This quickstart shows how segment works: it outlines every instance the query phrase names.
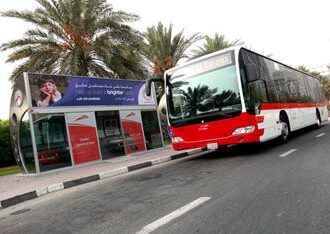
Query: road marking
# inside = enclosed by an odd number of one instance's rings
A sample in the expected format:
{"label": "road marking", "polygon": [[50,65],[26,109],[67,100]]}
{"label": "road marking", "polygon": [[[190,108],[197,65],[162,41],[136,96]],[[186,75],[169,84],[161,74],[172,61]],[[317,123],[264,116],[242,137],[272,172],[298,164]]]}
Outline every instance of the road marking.
{"label": "road marking", "polygon": [[318,138],[325,135],[327,133],[321,133],[317,135],[316,138]]}
{"label": "road marking", "polygon": [[212,198],[210,197],[200,197],[194,201],[180,208],[161,218],[147,225],[140,230],[137,234],[147,234],[151,232],[168,223],[178,217],[195,208],[205,202]]}
{"label": "road marking", "polygon": [[279,157],[285,157],[294,152],[298,150],[296,149],[292,149],[280,155]]}

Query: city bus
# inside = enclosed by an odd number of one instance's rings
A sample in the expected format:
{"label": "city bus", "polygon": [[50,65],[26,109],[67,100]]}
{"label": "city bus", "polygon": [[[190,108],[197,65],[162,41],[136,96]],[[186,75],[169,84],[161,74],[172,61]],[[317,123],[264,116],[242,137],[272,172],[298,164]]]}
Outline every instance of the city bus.
{"label": "city bus", "polygon": [[276,138],[283,142],[287,142],[291,132],[309,126],[321,127],[328,119],[328,115],[325,97],[318,79],[291,67],[239,46],[225,49],[190,61],[166,71],[163,79],[149,79],[146,83],[146,93],[149,94],[151,82],[158,81],[164,81],[166,104],[166,112],[169,132],[174,150],[180,150],[194,148],[218,149],[219,147],[246,143],[264,142]]}

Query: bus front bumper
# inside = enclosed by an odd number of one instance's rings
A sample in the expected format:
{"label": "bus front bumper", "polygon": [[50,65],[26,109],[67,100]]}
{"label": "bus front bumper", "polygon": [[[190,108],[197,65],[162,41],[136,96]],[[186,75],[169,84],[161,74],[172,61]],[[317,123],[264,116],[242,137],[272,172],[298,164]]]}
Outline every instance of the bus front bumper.
{"label": "bus front bumper", "polygon": [[196,148],[215,148],[215,144],[218,147],[224,147],[230,145],[242,144],[247,143],[253,143],[260,142],[260,138],[263,134],[263,130],[262,129],[258,129],[254,131],[254,132],[246,134],[234,135],[213,139],[194,141],[185,141],[185,140],[178,142],[173,142],[173,139],[172,141],[172,145],[174,150],[182,150]]}

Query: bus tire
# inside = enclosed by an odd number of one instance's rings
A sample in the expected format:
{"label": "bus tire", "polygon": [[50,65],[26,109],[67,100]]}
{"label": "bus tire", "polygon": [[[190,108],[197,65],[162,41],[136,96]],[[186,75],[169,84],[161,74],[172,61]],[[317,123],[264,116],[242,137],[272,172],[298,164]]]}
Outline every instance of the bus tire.
{"label": "bus tire", "polygon": [[315,128],[318,129],[322,127],[321,118],[318,110],[316,110],[316,121]]}
{"label": "bus tire", "polygon": [[280,142],[283,143],[287,143],[289,138],[290,132],[290,128],[287,117],[285,115],[281,115],[280,118],[280,122],[282,126],[281,127],[281,135],[279,137]]}

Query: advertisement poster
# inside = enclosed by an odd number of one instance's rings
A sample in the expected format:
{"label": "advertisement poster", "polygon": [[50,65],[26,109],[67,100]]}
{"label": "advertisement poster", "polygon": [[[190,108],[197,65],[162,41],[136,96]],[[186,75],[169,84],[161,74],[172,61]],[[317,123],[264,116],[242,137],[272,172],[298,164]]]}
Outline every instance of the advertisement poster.
{"label": "advertisement poster", "polygon": [[82,113],[66,113],[66,119],[68,126],[72,148],[73,157],[75,164],[78,164],[91,161],[98,160],[100,159],[100,155],[97,136],[96,131],[96,127],[95,120],[93,112],[86,112]]}
{"label": "advertisement poster", "polygon": [[144,140],[141,115],[139,111],[121,111],[120,114],[121,121],[124,134],[125,149],[128,154],[141,151],[145,151],[146,150]]}
{"label": "advertisement poster", "polygon": [[145,91],[145,81],[118,80],[71,76],[59,76],[43,74],[34,74],[28,73],[28,78],[32,107],[38,107],[42,108],[47,107],[72,106],[105,105],[156,105],[155,98],[153,94],[149,97],[146,96]]}

